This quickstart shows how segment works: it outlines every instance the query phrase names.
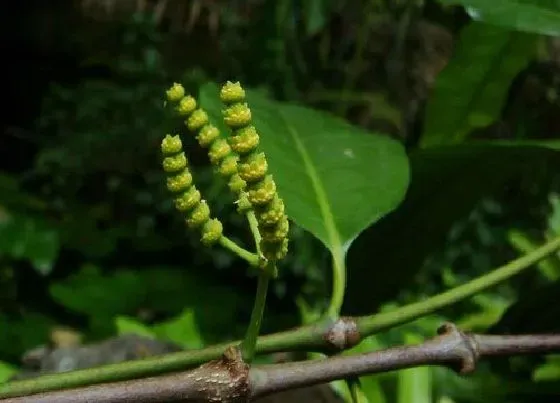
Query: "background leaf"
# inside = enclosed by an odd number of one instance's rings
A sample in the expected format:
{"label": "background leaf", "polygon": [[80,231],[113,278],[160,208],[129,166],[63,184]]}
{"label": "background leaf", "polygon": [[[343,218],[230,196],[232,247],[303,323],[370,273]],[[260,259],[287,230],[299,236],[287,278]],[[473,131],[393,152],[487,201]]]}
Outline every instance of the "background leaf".
{"label": "background leaf", "polygon": [[515,0],[439,0],[444,5],[460,4],[466,7],[472,18],[496,25],[521,31],[530,32],[554,36],[560,34],[560,6],[557,2],[544,0],[531,0],[527,1]]}
{"label": "background leaf", "polygon": [[513,79],[529,62],[536,52],[536,36],[528,34],[515,32],[481,23],[472,22],[462,30],[458,44],[451,61],[437,77],[435,87],[427,105],[425,124],[421,141],[421,147],[458,143],[468,136],[473,129],[487,126],[495,121],[500,114]]}
{"label": "background leaf", "polygon": [[[307,108],[275,102],[253,91],[248,91],[248,101],[253,113],[254,123],[261,135],[261,147],[265,151],[280,193],[286,204],[287,213],[291,219],[318,238],[333,254],[345,251],[358,234],[397,206],[403,198],[408,182],[408,163],[403,147],[396,141],[386,136],[366,132],[330,115]],[[225,130],[222,122],[219,90],[215,84],[203,86],[200,93],[201,104],[213,116],[213,123]]]}
{"label": "background leaf", "polygon": [[[411,185],[406,199],[397,210],[360,235],[348,254],[348,287],[344,311],[354,314],[366,314],[375,310],[384,302],[396,297],[398,292],[411,283],[427,257],[443,245],[447,234],[456,220],[466,216],[483,196],[488,195],[530,169],[535,169],[542,164],[549,169],[556,169],[559,154],[546,148],[526,146],[506,146],[480,143],[480,144],[439,147],[416,151],[411,154]],[[375,262],[376,270],[372,270],[372,262]]]}
{"label": "background leaf", "polygon": [[[432,403],[432,377],[431,373],[432,369],[425,365],[424,367],[412,368],[399,371],[398,376],[398,403]],[[424,341],[420,335],[413,333],[406,333],[404,336],[406,344],[417,344]]]}

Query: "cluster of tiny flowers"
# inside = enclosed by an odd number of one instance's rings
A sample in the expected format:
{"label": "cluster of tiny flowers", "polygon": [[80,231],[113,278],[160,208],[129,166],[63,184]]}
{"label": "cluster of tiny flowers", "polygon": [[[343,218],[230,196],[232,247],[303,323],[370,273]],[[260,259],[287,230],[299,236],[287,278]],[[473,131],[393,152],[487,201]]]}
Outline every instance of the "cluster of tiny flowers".
{"label": "cluster of tiny flowers", "polygon": [[285,213],[284,204],[278,193],[272,175],[267,173],[268,169],[267,161],[264,153],[258,150],[259,138],[257,130],[251,123],[252,119],[251,112],[245,100],[245,92],[239,83],[228,82],[221,88],[220,97],[226,107],[223,111],[224,121],[231,130],[232,134],[229,139],[229,146],[239,158],[237,165],[238,176],[247,185],[243,195],[250,204],[255,212],[261,236],[261,250],[265,258],[269,260],[279,260],[287,255],[289,223]]}
{"label": "cluster of tiny flowers", "polygon": [[222,236],[223,229],[220,220],[210,218],[210,210],[206,201],[202,199],[199,191],[193,183],[193,178],[188,167],[188,162],[182,147],[182,143],[179,135],[168,135],[163,140],[161,144],[161,148],[163,155],[163,168],[167,175],[167,189],[174,194],[174,201],[176,209],[186,216],[186,223],[190,229],[201,229],[201,241],[206,245],[211,245],[219,241]]}
{"label": "cluster of tiny flowers", "polygon": [[212,164],[217,167],[218,172],[228,180],[228,184],[230,188],[235,194],[239,194],[244,190],[246,183],[242,180],[237,171],[238,155],[233,153],[227,140],[220,137],[219,130],[213,125],[209,123],[209,118],[207,114],[202,108],[198,107],[195,99],[191,96],[185,94],[185,89],[181,84],[175,83],[167,92],[167,100],[174,104],[176,112],[181,116],[185,118],[185,124],[190,131],[197,133],[196,138],[200,146],[208,149],[209,158]]}

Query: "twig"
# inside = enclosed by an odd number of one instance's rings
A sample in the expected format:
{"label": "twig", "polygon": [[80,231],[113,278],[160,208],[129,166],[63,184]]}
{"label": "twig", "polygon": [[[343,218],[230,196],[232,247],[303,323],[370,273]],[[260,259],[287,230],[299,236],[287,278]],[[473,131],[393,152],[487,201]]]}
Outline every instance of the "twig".
{"label": "twig", "polygon": [[[322,352],[335,352],[350,348],[359,342],[364,337],[432,313],[443,307],[459,301],[498,284],[528,268],[560,248],[560,236],[533,251],[501,267],[470,282],[419,302],[404,306],[391,311],[369,316],[353,318],[341,318],[335,321],[329,318],[321,322],[274,334],[259,337],[257,341],[256,352],[262,354],[283,351],[294,351],[298,350]],[[229,343],[220,344],[202,349],[168,354],[161,356],[69,372],[47,375],[34,379],[29,379],[0,384],[0,399],[9,397],[102,383],[157,375],[186,369],[219,357],[228,346],[239,345],[240,340]]]}
{"label": "twig", "polygon": [[144,402],[243,402],[284,390],[324,383],[339,379],[426,365],[445,365],[462,374],[474,371],[477,361],[482,357],[560,352],[560,335],[490,336],[464,333],[448,322],[438,330],[439,335],[419,345],[404,346],[373,352],[348,356],[337,356],[326,359],[280,364],[254,366],[249,369],[242,361],[240,353],[234,349],[228,349],[222,358],[203,365],[197,369],[173,375],[119,382],[2,400],[6,403],[31,403],[64,402],[83,403],[95,401],[99,403]]}

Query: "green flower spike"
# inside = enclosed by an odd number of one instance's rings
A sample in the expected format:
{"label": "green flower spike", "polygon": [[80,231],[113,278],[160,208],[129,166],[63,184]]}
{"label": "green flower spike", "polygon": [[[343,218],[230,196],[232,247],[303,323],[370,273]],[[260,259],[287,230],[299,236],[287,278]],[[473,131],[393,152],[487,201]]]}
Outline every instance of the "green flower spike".
{"label": "green flower spike", "polygon": [[[208,246],[219,242],[222,237],[222,225],[219,220],[210,218],[210,210],[205,200],[201,200],[201,195],[199,191],[193,183],[193,178],[188,167],[188,162],[182,148],[182,143],[179,135],[166,135],[161,144],[161,148],[163,156],[163,165],[164,171],[168,174],[167,181],[167,187],[170,192],[174,194],[174,201],[176,209],[185,215],[187,226],[192,229],[201,229],[201,241]],[[175,84],[167,93],[169,99],[181,92],[177,88],[178,84]]]}
{"label": "green flower spike", "polygon": [[[284,205],[279,195],[272,175],[268,174],[268,164],[264,152],[258,152],[259,136],[255,127],[251,125],[251,111],[245,100],[245,92],[240,83],[227,82],[221,89],[220,97],[225,106],[223,113],[225,123],[230,127],[232,134],[228,140],[232,150],[239,155],[238,168],[238,178],[246,183],[244,203],[248,201],[254,210],[261,239],[260,244],[261,252],[267,261],[274,261],[282,259],[287,254],[288,244],[289,221],[285,214]],[[235,175],[230,182],[234,180]]]}
{"label": "green flower spike", "polygon": [[[219,131],[214,125],[210,124],[208,115],[203,109],[198,107],[195,99],[189,95],[185,95],[185,90],[181,85],[175,83],[166,93],[168,102],[176,104],[175,109],[179,115],[185,118],[185,124],[190,131],[197,133],[196,138],[200,146],[208,149],[208,153],[210,161],[216,168],[217,172],[227,180],[231,191],[238,195],[245,189],[246,183],[238,174],[237,162],[239,157],[232,150],[228,141],[221,138]],[[255,141],[254,137],[249,134],[247,138],[248,142]],[[243,148],[242,144],[237,148]]]}

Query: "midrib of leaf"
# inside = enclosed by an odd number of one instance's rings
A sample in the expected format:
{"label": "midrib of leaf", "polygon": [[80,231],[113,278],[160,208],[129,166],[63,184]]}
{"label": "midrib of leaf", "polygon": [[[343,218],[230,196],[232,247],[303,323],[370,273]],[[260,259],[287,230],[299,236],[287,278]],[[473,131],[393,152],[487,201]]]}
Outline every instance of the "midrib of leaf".
{"label": "midrib of leaf", "polygon": [[332,254],[333,260],[333,293],[328,314],[332,316],[338,316],[342,305],[344,295],[345,283],[345,266],[341,240],[338,231],[331,208],[328,202],[326,192],[308,153],[304,145],[293,128],[289,123],[288,119],[284,118],[288,131],[295,144],[297,151],[304,163],[304,168],[310,179],[325,226],[330,246],[326,245]]}

